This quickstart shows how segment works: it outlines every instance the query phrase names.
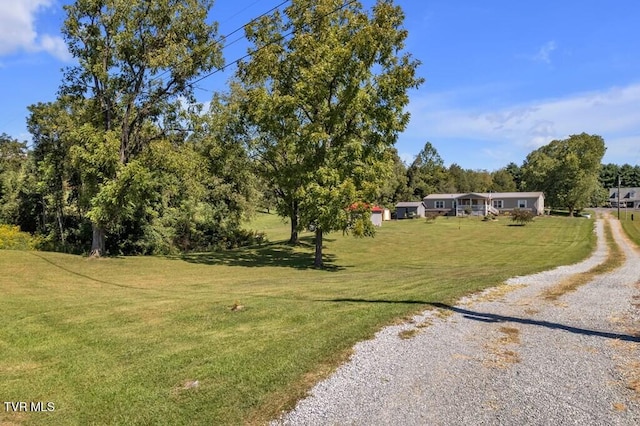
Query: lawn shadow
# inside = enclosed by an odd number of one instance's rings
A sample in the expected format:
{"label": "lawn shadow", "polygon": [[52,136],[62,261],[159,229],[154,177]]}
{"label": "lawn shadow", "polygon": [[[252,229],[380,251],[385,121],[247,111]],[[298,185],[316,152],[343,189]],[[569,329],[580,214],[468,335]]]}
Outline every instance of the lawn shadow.
{"label": "lawn shadow", "polygon": [[598,337],[637,343],[640,343],[640,336],[580,328],[558,323],[510,316],[505,316],[496,314],[479,312],[442,303],[421,301],[417,300],[380,300],[349,298],[323,300],[327,302],[373,303],[421,304],[461,314],[464,318],[476,321],[488,323],[512,323],[539,326],[553,330],[559,330],[581,335]]}
{"label": "lawn shadow", "polygon": [[[169,259],[177,259],[192,263],[208,265],[219,265],[249,267],[285,267],[303,270],[316,269],[313,264],[314,260],[313,251],[305,252],[298,250],[293,246],[282,241],[256,246],[215,252],[184,254],[176,256],[168,256]],[[348,267],[335,264],[336,255],[324,253],[323,257],[324,265],[321,270],[332,272],[344,270]],[[311,246],[303,238],[298,246],[307,248]]]}

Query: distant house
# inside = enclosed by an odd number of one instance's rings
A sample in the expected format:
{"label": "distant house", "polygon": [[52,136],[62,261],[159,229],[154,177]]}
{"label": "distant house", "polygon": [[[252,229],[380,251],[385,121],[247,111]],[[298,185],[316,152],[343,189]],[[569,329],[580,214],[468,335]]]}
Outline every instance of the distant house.
{"label": "distant house", "polygon": [[395,207],[396,211],[396,219],[404,219],[418,217],[425,217],[425,205],[420,201],[416,202],[401,202],[397,203]]}
{"label": "distant house", "polygon": [[493,193],[440,194],[431,194],[422,199],[425,206],[425,211],[458,216],[467,215],[480,215],[485,216],[489,214],[495,214],[504,213],[516,209],[520,209],[532,211],[535,215],[540,215],[544,214],[544,194],[541,192],[516,192],[500,193],[497,192]]}
{"label": "distant house", "polygon": [[[629,208],[640,209],[640,188],[620,188],[620,195],[619,199],[621,208]],[[613,188],[609,190],[609,205],[612,207],[618,207],[618,188]]]}

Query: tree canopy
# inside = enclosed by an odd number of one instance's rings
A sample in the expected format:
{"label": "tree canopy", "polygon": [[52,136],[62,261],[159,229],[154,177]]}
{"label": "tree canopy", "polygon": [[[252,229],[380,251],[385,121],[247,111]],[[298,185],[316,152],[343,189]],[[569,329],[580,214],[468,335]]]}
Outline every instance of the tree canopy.
{"label": "tree canopy", "polygon": [[191,100],[193,88],[189,83],[201,73],[222,65],[220,45],[215,42],[216,25],[207,24],[207,16],[213,0],[159,0],[152,2],[125,2],[118,0],[78,0],[64,8],[68,14],[62,30],[70,51],[80,64],[67,70],[60,92],[87,101],[83,106],[88,112],[75,137],[75,156],[82,172],[80,177],[87,191],[91,188],[89,216],[93,227],[92,254],[99,255],[105,251],[104,230],[113,229],[125,220],[133,198],[137,199],[145,194],[148,188],[144,180],[149,176],[137,159],[151,141],[167,137],[171,127],[180,121],[175,118],[179,107],[178,98]]}
{"label": "tree canopy", "polygon": [[[299,221],[299,226],[313,228],[315,232],[315,267],[322,267],[322,234],[338,230],[361,229],[368,233],[370,227],[353,226],[353,212],[350,208],[355,202],[375,202],[385,177],[389,176],[393,162],[389,150],[408,123],[409,115],[404,109],[408,102],[407,90],[417,87],[422,80],[415,75],[418,64],[408,53],[402,53],[407,33],[402,27],[404,17],[401,9],[390,1],[378,1],[369,14],[358,2],[345,3],[337,0],[294,0],[283,12],[264,17],[247,26],[246,35],[251,44],[251,60],[239,64],[238,78],[245,92],[245,107],[249,121],[256,129],[254,149],[260,161],[262,174],[273,186],[280,199],[279,212]],[[370,223],[361,216],[359,225]]]}
{"label": "tree canopy", "polygon": [[574,211],[589,206],[600,188],[598,179],[600,174],[601,162],[606,149],[601,136],[582,133],[563,140],[555,140],[529,154],[522,168],[522,178],[523,184],[527,190],[538,191],[544,191],[546,198],[546,202],[553,207],[567,208],[571,216]]}

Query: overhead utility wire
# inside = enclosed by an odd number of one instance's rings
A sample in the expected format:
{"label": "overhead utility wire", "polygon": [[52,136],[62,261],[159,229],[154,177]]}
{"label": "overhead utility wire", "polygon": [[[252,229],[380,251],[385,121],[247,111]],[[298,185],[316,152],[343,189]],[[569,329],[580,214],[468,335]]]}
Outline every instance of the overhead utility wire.
{"label": "overhead utility wire", "polygon": [[[213,41],[214,44],[221,44],[220,51],[236,43],[245,36],[240,37],[230,42],[223,45],[221,43],[231,36],[244,29],[248,25],[253,23],[259,19],[267,15],[280,8],[284,4],[289,2],[291,0],[285,0],[263,13],[244,24],[227,34],[221,37],[217,40]],[[170,72],[170,70],[165,70],[155,78],[158,79]],[[251,5],[250,5],[230,17],[235,17],[243,11],[248,9]],[[258,3],[256,0],[252,5]]]}
{"label": "overhead utility wire", "polygon": [[[296,33],[298,30],[294,29],[288,33],[281,36],[269,42],[255,50],[235,60],[230,63],[218,68],[213,71],[190,83],[188,85],[192,87],[196,84],[207,78],[208,78],[217,73],[224,70],[232,65],[234,65],[258,52],[271,45],[275,43],[279,42],[283,40],[287,37]],[[313,22],[315,23],[328,16],[339,11],[344,8],[354,3],[359,0],[351,0],[347,2],[327,13],[317,18]]]}
{"label": "overhead utility wire", "polygon": [[[219,43],[230,36],[242,30],[246,26],[267,15],[291,0],[285,0],[248,22],[237,28],[231,32],[224,36],[222,36],[220,40],[213,41],[213,43]],[[108,110],[107,108],[103,108],[99,113],[98,111],[95,115],[96,118],[107,112]],[[158,79],[170,72],[170,70],[166,70],[155,77]],[[222,50],[241,39],[242,37],[226,45],[221,47],[221,51]],[[197,80],[196,82],[188,83],[185,85],[195,88],[194,84],[202,80]],[[162,95],[158,100],[162,99]],[[227,67],[222,67],[223,70]],[[219,69],[216,69],[216,73]],[[204,88],[199,90],[205,90]]]}

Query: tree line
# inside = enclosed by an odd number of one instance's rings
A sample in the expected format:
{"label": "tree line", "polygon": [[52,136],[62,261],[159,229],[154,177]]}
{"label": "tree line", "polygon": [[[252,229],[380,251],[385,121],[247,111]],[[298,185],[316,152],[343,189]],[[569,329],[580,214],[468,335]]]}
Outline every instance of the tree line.
{"label": "tree line", "polygon": [[610,189],[618,186],[618,176],[623,187],[640,187],[640,166],[601,164],[606,149],[603,137],[584,133],[571,136],[563,140],[555,140],[531,152],[521,165],[512,162],[495,171],[465,169],[454,163],[447,167],[432,144],[428,141],[409,166],[404,164],[395,151],[393,175],[383,188],[380,203],[391,206],[400,201],[419,201],[429,194],[438,193],[497,192],[542,191],[546,196],[546,204],[555,208],[566,209],[571,213],[589,206],[601,206],[606,204]]}

